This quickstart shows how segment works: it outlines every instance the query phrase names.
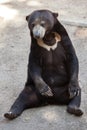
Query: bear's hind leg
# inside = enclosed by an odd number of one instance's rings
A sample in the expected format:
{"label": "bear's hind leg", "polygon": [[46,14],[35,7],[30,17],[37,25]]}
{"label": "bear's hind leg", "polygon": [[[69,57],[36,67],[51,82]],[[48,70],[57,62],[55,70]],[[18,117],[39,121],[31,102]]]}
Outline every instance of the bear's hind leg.
{"label": "bear's hind leg", "polygon": [[81,99],[81,89],[79,87],[79,92],[70,102],[67,108],[67,110],[68,112],[77,116],[79,116],[83,115],[83,113],[81,109],[78,107],[80,107]]}
{"label": "bear's hind leg", "polygon": [[5,113],[4,116],[9,119],[13,119],[19,116],[20,114],[21,116],[21,114],[25,109],[34,107],[38,107],[40,105],[40,101],[36,93],[36,91],[35,91],[29,86],[30,87],[25,87],[24,89],[14,103],[11,108],[9,112]]}

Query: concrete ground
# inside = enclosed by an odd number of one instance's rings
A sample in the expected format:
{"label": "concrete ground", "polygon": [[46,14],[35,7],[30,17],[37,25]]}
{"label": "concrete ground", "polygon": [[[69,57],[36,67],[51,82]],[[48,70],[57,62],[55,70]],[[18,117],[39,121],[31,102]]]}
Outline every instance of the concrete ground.
{"label": "concrete ground", "polygon": [[[47,129],[54,130],[87,130],[87,0],[60,0],[62,1],[56,0],[14,0],[16,1],[10,0],[0,0],[0,130],[43,130]],[[80,86],[82,87],[82,102],[81,107],[84,111],[84,115],[81,117],[76,117],[67,113],[66,110],[66,106],[47,106],[39,108],[29,109],[23,112],[23,114],[15,120],[11,121],[6,120],[3,116],[4,113],[7,112],[14,101],[17,97],[20,92],[23,88],[26,80],[27,74],[27,64],[29,52],[30,40],[29,32],[27,27],[27,23],[25,20],[25,16],[32,12],[32,11],[37,9],[49,9],[59,13],[59,18],[60,20],[66,28],[70,36],[77,53],[77,55],[79,59],[80,68],[79,77]]]}

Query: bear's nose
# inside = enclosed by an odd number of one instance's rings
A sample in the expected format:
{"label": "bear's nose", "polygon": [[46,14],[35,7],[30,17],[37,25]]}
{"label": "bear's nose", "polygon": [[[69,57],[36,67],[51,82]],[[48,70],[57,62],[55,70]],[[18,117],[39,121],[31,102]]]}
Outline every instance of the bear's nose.
{"label": "bear's nose", "polygon": [[33,36],[36,38],[43,38],[45,34],[45,27],[44,29],[41,25],[37,25],[33,28],[32,32],[33,30]]}
{"label": "bear's nose", "polygon": [[36,38],[40,38],[40,33],[38,31],[34,33],[34,37]]}

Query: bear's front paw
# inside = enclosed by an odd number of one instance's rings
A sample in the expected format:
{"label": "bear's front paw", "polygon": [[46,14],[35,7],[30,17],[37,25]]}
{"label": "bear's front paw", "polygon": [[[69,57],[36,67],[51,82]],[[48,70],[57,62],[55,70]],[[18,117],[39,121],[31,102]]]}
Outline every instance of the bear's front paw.
{"label": "bear's front paw", "polygon": [[49,97],[53,96],[53,94],[51,88],[49,86],[45,86],[47,87],[42,88],[40,92],[42,94],[40,95],[47,96],[51,96]]}
{"label": "bear's front paw", "polygon": [[79,95],[80,91],[80,88],[75,86],[70,85],[69,87],[69,91],[70,99],[74,97]]}

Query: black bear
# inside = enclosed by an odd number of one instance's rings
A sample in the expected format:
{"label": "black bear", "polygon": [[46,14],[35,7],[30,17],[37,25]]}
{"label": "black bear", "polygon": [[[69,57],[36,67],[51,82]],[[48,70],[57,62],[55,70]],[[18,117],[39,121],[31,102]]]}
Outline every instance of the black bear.
{"label": "black bear", "polygon": [[78,60],[76,55],[75,50],[67,33],[65,29],[61,24],[57,18],[58,14],[52,12],[48,10],[36,10],[26,17],[27,23],[28,21],[28,26],[30,30],[31,40],[31,47],[29,56],[28,71],[28,76],[26,84],[24,89],[14,103],[11,108],[9,112],[5,113],[4,116],[9,119],[13,119],[19,116],[25,109],[34,107],[38,107],[42,105],[51,104],[67,104],[67,110],[68,112],[77,116],[81,116],[83,113],[81,109],[78,107],[80,107],[81,99],[81,90],[79,86],[78,79],[78,73],[79,69]]}

